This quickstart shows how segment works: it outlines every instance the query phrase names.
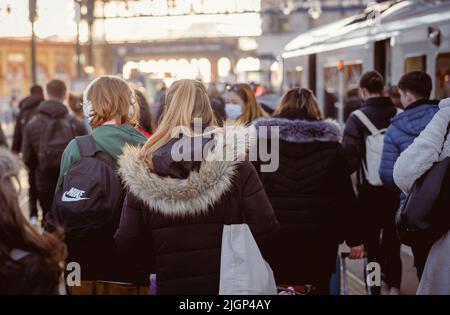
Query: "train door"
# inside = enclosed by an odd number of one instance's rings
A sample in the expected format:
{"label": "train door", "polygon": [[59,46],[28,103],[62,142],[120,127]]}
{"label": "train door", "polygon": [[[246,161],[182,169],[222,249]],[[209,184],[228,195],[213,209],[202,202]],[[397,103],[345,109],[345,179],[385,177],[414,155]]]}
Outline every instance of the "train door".
{"label": "train door", "polygon": [[385,79],[385,82],[389,85],[391,85],[391,55],[390,38],[375,42],[374,49],[374,69],[380,73]]}
{"label": "train door", "polygon": [[316,79],[317,81],[316,71],[317,61],[316,54],[311,54],[313,55],[309,55],[308,64],[309,62],[308,67],[309,71],[308,72],[308,82],[309,86],[308,88],[313,91],[316,96]]}

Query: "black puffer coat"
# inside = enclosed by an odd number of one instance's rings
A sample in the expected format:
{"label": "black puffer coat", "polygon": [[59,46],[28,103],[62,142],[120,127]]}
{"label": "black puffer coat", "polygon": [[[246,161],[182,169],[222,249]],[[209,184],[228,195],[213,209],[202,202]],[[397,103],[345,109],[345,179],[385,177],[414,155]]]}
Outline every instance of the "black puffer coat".
{"label": "black puffer coat", "polygon": [[337,124],[331,121],[312,121],[281,118],[258,120],[253,124],[257,127],[259,144],[264,140],[266,132],[261,129],[262,126],[279,126],[279,166],[277,172],[260,172],[262,182],[271,202],[280,225],[280,230],[265,249],[269,263],[272,267],[278,283],[297,284],[316,284],[329,278],[335,267],[338,244],[346,239],[348,245],[353,246],[363,243],[359,238],[359,232],[354,228],[358,226],[358,215],[356,211],[354,191],[352,187],[346,159],[340,143],[340,130]]}
{"label": "black puffer coat", "polygon": [[249,162],[224,161],[214,158],[213,161],[191,162],[186,161],[176,162],[171,158],[171,149],[174,143],[170,142],[155,152],[153,159],[157,173],[151,173],[141,158],[139,148],[126,148],[120,160],[120,173],[128,190],[123,209],[120,225],[115,238],[118,250],[129,257],[151,253],[154,259],[153,271],[157,274],[157,294],[218,294],[219,290],[222,232],[224,223],[235,224],[243,223],[242,216],[249,226],[257,242],[261,245],[278,227],[278,222],[253,165]]}

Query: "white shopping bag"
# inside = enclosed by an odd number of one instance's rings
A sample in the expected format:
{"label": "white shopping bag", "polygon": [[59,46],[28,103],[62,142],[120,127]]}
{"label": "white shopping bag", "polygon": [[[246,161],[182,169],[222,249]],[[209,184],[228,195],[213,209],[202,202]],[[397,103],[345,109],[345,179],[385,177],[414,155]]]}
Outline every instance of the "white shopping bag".
{"label": "white shopping bag", "polygon": [[220,277],[220,284],[219,295],[277,295],[277,288],[272,270],[262,256],[255,240],[248,225],[246,224],[236,224],[234,225],[224,225],[223,232],[221,256]]}

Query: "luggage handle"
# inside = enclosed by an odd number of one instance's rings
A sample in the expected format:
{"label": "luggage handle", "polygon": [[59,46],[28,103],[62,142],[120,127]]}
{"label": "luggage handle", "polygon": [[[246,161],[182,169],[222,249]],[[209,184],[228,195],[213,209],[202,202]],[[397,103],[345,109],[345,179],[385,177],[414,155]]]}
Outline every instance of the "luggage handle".
{"label": "luggage handle", "polygon": [[[346,275],[347,271],[346,258],[350,257],[350,252],[341,252],[340,256],[341,256],[342,265],[343,269],[344,277],[344,295],[349,295],[349,289],[348,278]],[[365,250],[363,260],[364,258],[364,265],[363,269],[364,277],[364,281],[365,285],[368,295],[372,295],[372,290],[370,286],[368,286],[366,281],[367,275],[367,271],[368,259],[367,250],[366,252]]]}

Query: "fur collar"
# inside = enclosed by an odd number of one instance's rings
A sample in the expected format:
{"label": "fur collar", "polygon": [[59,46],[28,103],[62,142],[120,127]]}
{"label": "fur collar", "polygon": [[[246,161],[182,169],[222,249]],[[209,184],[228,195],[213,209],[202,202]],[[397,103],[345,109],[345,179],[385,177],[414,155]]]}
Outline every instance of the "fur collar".
{"label": "fur collar", "polygon": [[[137,147],[126,146],[123,151],[123,155],[119,157],[119,173],[125,185],[133,195],[144,202],[151,210],[169,217],[190,217],[207,213],[211,206],[218,202],[221,197],[231,189],[235,173],[239,162],[245,159],[246,153],[235,149],[241,145],[248,146],[248,137],[238,140],[237,146],[232,144],[236,141],[231,132],[221,133],[224,137],[215,137],[213,141],[217,147],[223,143],[222,150],[216,150],[209,153],[208,157],[203,160],[198,171],[192,171],[186,179],[179,179],[167,177],[162,177],[150,171],[140,156],[141,149]],[[247,129],[241,126],[231,127],[235,133],[248,135]],[[224,154],[235,158],[226,161],[222,158]]]}
{"label": "fur collar", "polygon": [[274,126],[279,126],[279,135],[280,139],[289,142],[297,143],[322,142],[340,142],[342,137],[340,128],[337,122],[333,120],[312,121],[297,119],[290,119],[276,117],[267,119],[261,118],[255,121],[253,125],[258,129],[263,126],[269,127]]}

